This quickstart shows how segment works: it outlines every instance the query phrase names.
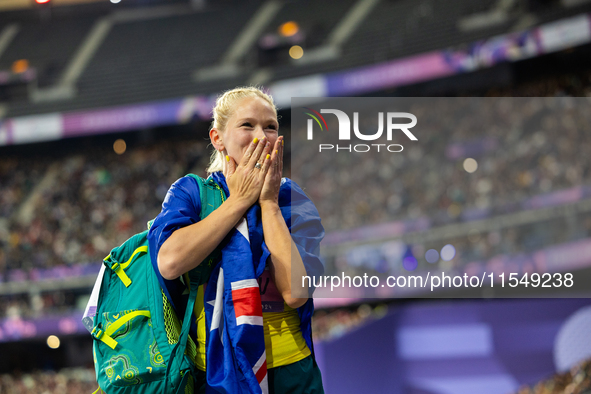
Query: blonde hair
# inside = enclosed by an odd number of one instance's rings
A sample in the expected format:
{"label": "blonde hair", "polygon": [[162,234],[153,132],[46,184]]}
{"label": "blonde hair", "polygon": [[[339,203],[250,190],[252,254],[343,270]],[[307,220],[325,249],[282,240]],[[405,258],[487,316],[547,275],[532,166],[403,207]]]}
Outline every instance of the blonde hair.
{"label": "blonde hair", "polygon": [[[210,131],[215,128],[218,132],[222,133],[225,131],[229,118],[231,117],[238,102],[245,98],[252,97],[258,97],[263,99],[269,103],[277,116],[277,109],[271,96],[261,90],[259,87],[252,86],[250,87],[238,87],[225,92],[217,98],[215,106],[213,109],[213,120],[211,124]],[[223,170],[223,163],[224,157],[222,152],[214,150],[210,158],[210,162],[206,170],[208,174]]]}

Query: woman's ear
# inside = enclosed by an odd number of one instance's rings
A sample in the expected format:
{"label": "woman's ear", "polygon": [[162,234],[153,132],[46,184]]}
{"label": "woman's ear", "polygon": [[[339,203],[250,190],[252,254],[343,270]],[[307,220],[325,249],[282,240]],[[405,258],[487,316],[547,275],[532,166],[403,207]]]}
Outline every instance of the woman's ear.
{"label": "woman's ear", "polygon": [[211,142],[216,150],[221,151],[223,151],[225,148],[222,137],[221,133],[216,129],[212,128],[209,133],[209,135]]}

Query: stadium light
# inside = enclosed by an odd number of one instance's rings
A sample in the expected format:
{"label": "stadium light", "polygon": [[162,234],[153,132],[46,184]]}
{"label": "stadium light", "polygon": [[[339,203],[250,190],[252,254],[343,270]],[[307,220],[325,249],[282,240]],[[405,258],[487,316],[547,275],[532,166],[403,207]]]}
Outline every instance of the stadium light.
{"label": "stadium light", "polygon": [[454,246],[450,244],[446,244],[441,250],[441,254],[440,252],[441,259],[445,261],[449,261],[453,259],[454,258],[456,254],[456,250]]}
{"label": "stadium light", "polygon": [[49,335],[47,339],[47,345],[52,349],[56,349],[60,347],[60,340],[57,336],[53,335]]}
{"label": "stadium light", "polygon": [[303,55],[304,52],[302,47],[298,45],[293,45],[289,50],[289,55],[294,59],[300,59]]}
{"label": "stadium light", "polygon": [[110,0],[111,3],[115,4],[120,3],[121,0]]}
{"label": "stadium light", "polygon": [[466,158],[463,163],[463,169],[469,173],[472,173],[476,171],[478,167],[478,164],[476,160],[472,158]]}
{"label": "stadium light", "polygon": [[282,24],[279,28],[279,34],[284,37],[289,37],[294,35],[298,33],[299,29],[299,25],[295,22],[294,21],[290,21]]}
{"label": "stadium light", "polygon": [[12,72],[16,74],[20,74],[28,70],[29,68],[29,63],[27,59],[21,59],[14,62],[13,63],[11,68]]}
{"label": "stadium light", "polygon": [[45,4],[50,2],[52,0],[35,0],[37,4]]}
{"label": "stadium light", "polygon": [[118,139],[114,142],[113,147],[114,151],[119,155],[125,153],[126,149],[126,142],[122,139]]}

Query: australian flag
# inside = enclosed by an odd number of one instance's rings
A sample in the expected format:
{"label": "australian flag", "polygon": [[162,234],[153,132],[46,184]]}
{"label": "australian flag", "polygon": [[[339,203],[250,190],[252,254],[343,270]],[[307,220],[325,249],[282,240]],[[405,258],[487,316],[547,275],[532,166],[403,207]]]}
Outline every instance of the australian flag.
{"label": "australian flag", "polygon": [[[207,393],[268,393],[268,384],[261,297],[257,279],[262,275],[270,253],[263,239],[263,231],[259,206],[255,204],[247,212],[246,218],[240,221],[223,242],[221,260],[212,272],[204,294],[207,334],[206,355]],[[283,216],[301,255],[308,275],[323,275],[324,268],[319,258],[319,243],[325,234],[318,213],[313,204],[296,184],[284,178],[280,189],[279,202]],[[313,351],[311,336],[311,317],[314,310],[312,298],[298,309],[301,331],[308,346]],[[228,197],[229,193],[224,176],[220,173],[213,173],[213,177]]]}
{"label": "australian flag", "polygon": [[238,224],[223,248],[221,262],[212,272],[204,294],[205,302],[206,321],[209,332],[207,343],[207,392],[230,393],[268,393],[267,370],[263,325],[262,306],[257,278],[263,273],[266,261],[270,254],[263,241],[262,226],[260,222],[260,208],[255,205],[247,212],[247,217]]}

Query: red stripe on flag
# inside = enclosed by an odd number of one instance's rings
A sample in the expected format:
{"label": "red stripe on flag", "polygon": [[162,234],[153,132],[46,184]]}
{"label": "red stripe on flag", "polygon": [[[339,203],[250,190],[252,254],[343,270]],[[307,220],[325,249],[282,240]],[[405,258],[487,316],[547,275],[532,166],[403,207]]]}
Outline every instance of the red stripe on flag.
{"label": "red stripe on flag", "polygon": [[258,287],[250,287],[231,291],[236,317],[243,316],[262,316],[262,306],[259,289]]}
{"label": "red stripe on flag", "polygon": [[267,364],[265,360],[255,375],[259,384],[261,383],[264,378],[267,374]]}

